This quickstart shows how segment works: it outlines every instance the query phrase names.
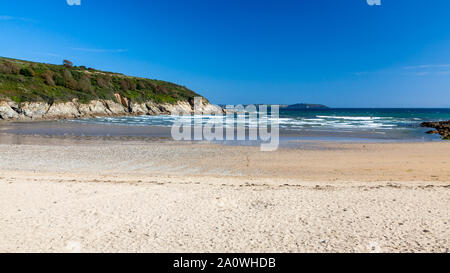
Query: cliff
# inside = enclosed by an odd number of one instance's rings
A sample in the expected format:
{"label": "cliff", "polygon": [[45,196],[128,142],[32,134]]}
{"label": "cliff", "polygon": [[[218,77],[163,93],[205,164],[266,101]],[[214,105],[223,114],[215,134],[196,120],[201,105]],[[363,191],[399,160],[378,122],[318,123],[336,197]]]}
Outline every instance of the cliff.
{"label": "cliff", "polygon": [[[193,105],[186,101],[178,101],[174,103],[157,103],[150,101],[142,103],[130,102],[126,105],[117,102],[112,100],[92,100],[87,103],[81,103],[75,99],[73,101],[65,102],[56,102],[52,104],[45,102],[25,102],[19,104],[10,100],[6,100],[0,101],[0,120],[15,121],[47,120],[62,119],[70,119],[90,117],[107,116],[145,115],[152,115],[169,114],[173,112],[182,113],[193,113]],[[222,112],[221,108],[210,104],[204,99],[200,108],[200,113]]]}
{"label": "cliff", "polygon": [[[63,65],[44,64],[0,57],[0,120],[26,120],[49,119],[78,118],[96,116],[149,115],[167,114],[173,111],[192,112],[194,97],[201,97],[196,93],[183,86],[168,82],[143,78],[126,76],[122,74],[101,71],[81,66],[76,68],[70,61],[64,61]],[[203,97],[201,108],[202,112],[220,111],[222,109],[212,105]]]}

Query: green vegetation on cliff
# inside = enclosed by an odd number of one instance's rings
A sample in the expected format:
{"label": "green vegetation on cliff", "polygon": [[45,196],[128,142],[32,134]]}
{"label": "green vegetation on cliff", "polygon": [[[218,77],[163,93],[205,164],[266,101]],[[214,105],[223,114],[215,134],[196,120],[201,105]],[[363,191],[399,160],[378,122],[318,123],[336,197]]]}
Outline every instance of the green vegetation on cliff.
{"label": "green vegetation on cliff", "polygon": [[178,85],[168,82],[157,80],[126,76],[122,74],[101,71],[81,66],[75,66],[69,61],[65,60],[62,65],[56,65],[32,62],[0,57],[0,99],[8,98],[18,103],[29,101],[27,102],[44,101],[50,103],[57,101],[69,101],[76,98],[81,102],[86,102],[97,99],[108,99],[116,101],[114,94],[118,94],[131,100],[137,102],[153,101],[157,103],[164,103],[162,102],[174,103],[180,100],[186,101],[194,97],[199,95],[183,86]]}

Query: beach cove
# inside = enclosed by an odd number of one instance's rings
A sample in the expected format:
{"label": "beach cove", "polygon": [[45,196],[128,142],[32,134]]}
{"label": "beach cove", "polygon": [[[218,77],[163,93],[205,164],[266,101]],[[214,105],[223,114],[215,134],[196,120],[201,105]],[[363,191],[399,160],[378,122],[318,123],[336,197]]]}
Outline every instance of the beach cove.
{"label": "beach cove", "polygon": [[160,139],[143,140],[138,138],[30,136],[4,134],[0,146],[0,188],[1,202],[0,249],[4,252],[234,252],[449,252],[450,171],[449,166],[450,143],[444,141],[417,143],[345,143],[321,141],[306,141],[296,148],[281,148],[275,152],[262,153],[256,146],[223,145],[207,143],[186,143]]}

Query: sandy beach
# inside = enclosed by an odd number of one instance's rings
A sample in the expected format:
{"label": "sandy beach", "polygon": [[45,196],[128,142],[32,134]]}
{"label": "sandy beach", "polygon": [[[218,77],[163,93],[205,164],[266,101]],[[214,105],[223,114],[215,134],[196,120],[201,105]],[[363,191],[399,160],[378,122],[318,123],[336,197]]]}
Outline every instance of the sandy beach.
{"label": "sandy beach", "polygon": [[450,190],[450,142],[422,143],[361,143],[301,142],[297,148],[282,148],[275,152],[260,152],[258,147],[131,139],[79,138],[3,135],[0,152],[0,252],[449,252]]}
{"label": "sandy beach", "polygon": [[[304,253],[450,253],[450,1],[389,1],[383,0],[325,1],[110,1],[62,0],[56,1],[3,1],[0,16],[1,36],[0,53],[0,253],[140,253],[164,255],[140,255],[147,269],[172,272],[278,272],[290,267],[304,268],[307,261],[317,268],[338,263],[299,257]],[[99,264],[130,266],[114,257],[113,263],[92,258]],[[45,264],[39,259],[24,263],[35,267]],[[347,269],[355,265],[339,261]],[[395,259],[398,264],[416,265]]]}

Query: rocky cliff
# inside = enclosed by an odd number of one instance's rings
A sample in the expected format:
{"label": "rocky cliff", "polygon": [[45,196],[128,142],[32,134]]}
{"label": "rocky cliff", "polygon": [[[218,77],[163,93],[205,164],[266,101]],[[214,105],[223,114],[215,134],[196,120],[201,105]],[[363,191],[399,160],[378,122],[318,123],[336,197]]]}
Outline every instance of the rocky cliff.
{"label": "rocky cliff", "polygon": [[[143,103],[139,103],[133,102],[128,99],[116,94],[118,102],[111,100],[93,100],[88,103],[80,103],[75,99],[69,102],[56,102],[51,104],[44,102],[25,102],[19,104],[11,100],[4,100],[0,101],[0,120],[13,121],[49,120],[62,119],[70,119],[103,116],[149,115],[156,115],[176,113],[181,113],[186,114],[193,113],[194,109],[193,101],[179,101],[175,103],[157,103],[150,101]],[[203,114],[216,113],[223,112],[222,108],[218,106],[212,105],[203,98],[197,110]]]}
{"label": "rocky cliff", "polygon": [[433,128],[437,130],[433,130],[426,132],[429,134],[440,134],[444,140],[445,139],[450,140],[450,121],[444,121],[440,122],[425,122],[421,124],[422,127]]}
{"label": "rocky cliff", "polygon": [[[168,114],[172,112],[191,113],[194,109],[194,98],[202,96],[184,86],[164,81],[123,75],[119,73],[107,72],[75,65],[69,61],[65,60],[62,65],[39,63],[8,58],[0,57],[0,120],[30,120],[67,119],[100,116],[151,115]],[[206,99],[202,98],[197,102],[197,111],[204,113],[223,111],[220,107],[213,106]]]}

